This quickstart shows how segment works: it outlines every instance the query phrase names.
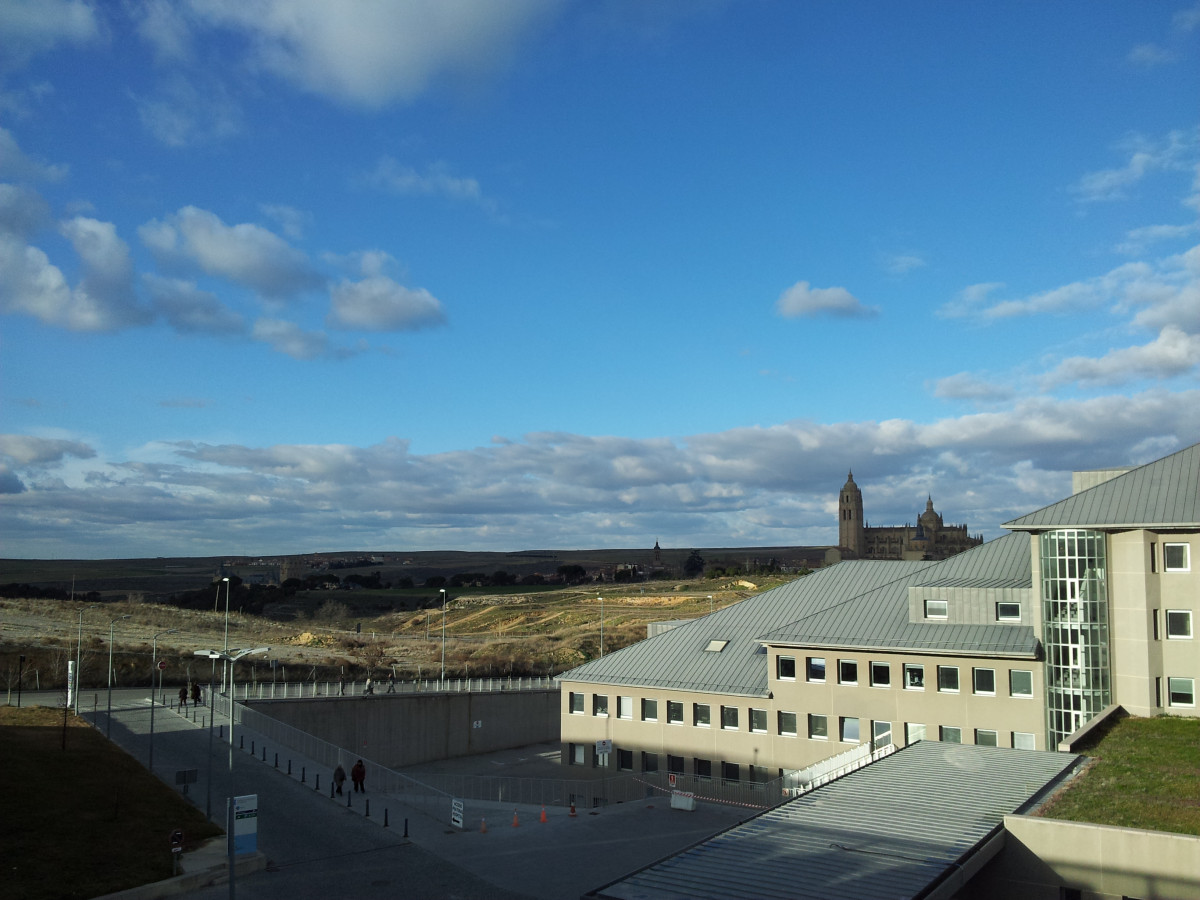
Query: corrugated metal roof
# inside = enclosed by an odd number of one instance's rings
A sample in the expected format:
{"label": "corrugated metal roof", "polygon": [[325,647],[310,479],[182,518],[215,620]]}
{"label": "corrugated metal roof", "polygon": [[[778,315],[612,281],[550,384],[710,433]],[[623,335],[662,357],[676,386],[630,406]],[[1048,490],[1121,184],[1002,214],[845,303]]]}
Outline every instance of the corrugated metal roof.
{"label": "corrugated metal roof", "polygon": [[1004,524],[1008,529],[1036,531],[1051,528],[1160,528],[1200,526],[1200,444],[1195,444],[1178,452],[1133,470],[1053,504]]}
{"label": "corrugated metal roof", "polygon": [[782,898],[838,898],[844,900],[910,900],[954,872],[1002,822],[1005,815],[1023,811],[1048,786],[1063,778],[1081,759],[1075,755],[922,741],[587,895],[608,900],[672,900],[734,897],[767,900]]}

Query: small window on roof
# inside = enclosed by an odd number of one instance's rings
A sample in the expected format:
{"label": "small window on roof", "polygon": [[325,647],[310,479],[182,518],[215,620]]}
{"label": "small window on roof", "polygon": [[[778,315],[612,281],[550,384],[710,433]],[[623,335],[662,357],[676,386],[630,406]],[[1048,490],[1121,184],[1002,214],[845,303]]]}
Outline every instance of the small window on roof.
{"label": "small window on roof", "polygon": [[728,640],[714,639],[710,640],[705,650],[707,652],[721,652],[729,642]]}

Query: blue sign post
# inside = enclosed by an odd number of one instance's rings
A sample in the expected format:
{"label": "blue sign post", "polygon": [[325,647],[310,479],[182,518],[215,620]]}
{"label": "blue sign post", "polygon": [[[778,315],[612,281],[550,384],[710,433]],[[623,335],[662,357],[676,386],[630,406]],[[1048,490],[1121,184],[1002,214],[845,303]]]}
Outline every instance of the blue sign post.
{"label": "blue sign post", "polygon": [[234,849],[236,855],[251,854],[257,852],[257,827],[258,809],[257,794],[234,797]]}

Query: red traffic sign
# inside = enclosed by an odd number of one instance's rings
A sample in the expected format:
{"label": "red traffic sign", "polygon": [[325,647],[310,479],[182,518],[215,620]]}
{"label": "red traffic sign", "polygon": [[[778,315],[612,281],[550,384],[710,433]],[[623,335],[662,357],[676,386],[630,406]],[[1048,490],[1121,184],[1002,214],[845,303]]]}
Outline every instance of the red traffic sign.
{"label": "red traffic sign", "polygon": [[167,663],[166,665],[165,659],[157,662],[157,668],[160,670],[165,670]]}

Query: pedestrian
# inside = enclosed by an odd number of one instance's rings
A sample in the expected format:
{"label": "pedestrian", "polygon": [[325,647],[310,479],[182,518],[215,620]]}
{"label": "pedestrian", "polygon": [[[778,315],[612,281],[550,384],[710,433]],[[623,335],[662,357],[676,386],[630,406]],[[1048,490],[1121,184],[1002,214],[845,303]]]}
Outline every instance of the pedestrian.
{"label": "pedestrian", "polygon": [[341,795],[343,792],[343,785],[346,778],[346,774],[340,762],[333,773],[333,779],[337,795]]}
{"label": "pedestrian", "polygon": [[351,776],[355,792],[360,792],[365,793],[365,780],[366,770],[363,762],[360,758],[351,769]]}
{"label": "pedestrian", "polygon": [[394,672],[390,672],[388,678],[388,684],[387,693],[391,693],[395,692],[395,677]]}
{"label": "pedestrian", "polygon": [[180,687],[178,695],[181,709],[186,709],[188,696],[188,690],[186,685]]}
{"label": "pedestrian", "polygon": [[344,697],[345,691],[345,682],[344,675],[340,675],[338,683],[339,683],[339,695]]}
{"label": "pedestrian", "polygon": [[365,686],[365,693],[369,694],[373,694],[374,687],[373,686],[373,682],[369,674],[366,679]]}
{"label": "pedestrian", "polygon": [[202,701],[200,685],[198,682],[192,684],[191,691],[191,698],[194,706],[198,706],[202,705]]}

